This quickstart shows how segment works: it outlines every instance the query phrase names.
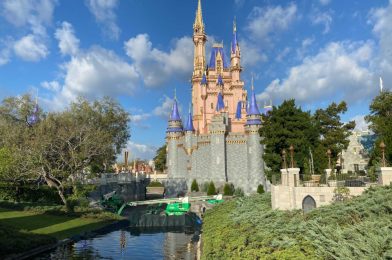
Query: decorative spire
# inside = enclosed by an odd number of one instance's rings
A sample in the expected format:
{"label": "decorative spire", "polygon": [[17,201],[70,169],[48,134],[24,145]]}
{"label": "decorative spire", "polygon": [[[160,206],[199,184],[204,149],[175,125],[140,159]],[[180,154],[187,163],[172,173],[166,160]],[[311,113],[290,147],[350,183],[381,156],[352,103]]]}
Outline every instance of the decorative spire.
{"label": "decorative spire", "polygon": [[232,42],[231,51],[233,54],[236,53],[237,43],[237,39],[236,30],[237,32],[236,25],[236,20],[234,17],[233,26],[233,37]]}
{"label": "decorative spire", "polygon": [[221,75],[219,74],[217,82],[218,87],[219,86],[223,86],[224,85],[223,80]]}
{"label": "decorative spire", "polygon": [[261,123],[260,115],[260,111],[259,111],[255,95],[254,90],[253,80],[253,76],[252,75],[251,91],[252,89],[251,98],[249,103],[249,107],[247,111],[247,125],[260,125]]}
{"label": "decorative spire", "polygon": [[174,98],[174,102],[172,108],[172,110],[169,121],[181,121],[180,115],[179,115],[177,102],[176,95]]}
{"label": "decorative spire", "polygon": [[207,80],[206,75],[204,72],[201,82],[199,83],[203,86],[207,85]]}
{"label": "decorative spire", "polygon": [[198,8],[197,8],[195,20],[194,25],[194,30],[199,29],[198,31],[204,32],[204,27],[202,15],[201,0],[198,0]]}
{"label": "decorative spire", "polygon": [[169,125],[167,129],[167,131],[168,133],[181,132],[183,131],[182,127],[182,123],[181,118],[179,114],[177,100],[176,96],[176,92],[175,91],[174,101],[169,119]]}
{"label": "decorative spire", "polygon": [[241,120],[241,115],[242,103],[243,102],[239,101],[238,100],[237,107],[235,118],[239,120],[240,118]]}
{"label": "decorative spire", "polygon": [[191,104],[189,106],[188,118],[186,124],[184,128],[184,131],[188,131],[193,132],[194,130],[193,121],[192,119]]}
{"label": "decorative spire", "polygon": [[223,97],[221,92],[219,92],[218,97],[216,108],[217,113],[218,112],[222,110],[224,110],[224,104]]}

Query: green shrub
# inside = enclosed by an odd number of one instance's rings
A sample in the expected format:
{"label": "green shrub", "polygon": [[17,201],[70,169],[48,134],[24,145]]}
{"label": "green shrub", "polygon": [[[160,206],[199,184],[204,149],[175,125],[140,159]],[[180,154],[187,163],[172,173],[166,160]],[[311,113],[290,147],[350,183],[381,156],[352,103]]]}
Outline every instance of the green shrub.
{"label": "green shrub", "polygon": [[257,192],[258,194],[262,194],[266,191],[264,191],[264,186],[261,184],[259,184],[257,188]]}
{"label": "green shrub", "polygon": [[192,182],[191,187],[191,191],[194,192],[199,192],[199,187],[197,182],[195,178]]}
{"label": "green shrub", "polygon": [[244,197],[245,194],[244,193],[242,189],[238,187],[238,188],[235,189],[234,194],[235,197]]}
{"label": "green shrub", "polygon": [[215,195],[216,193],[216,189],[214,183],[211,181],[208,186],[207,195]]}
{"label": "green shrub", "polygon": [[164,187],[164,185],[158,181],[153,181],[149,183],[148,187]]}
{"label": "green shrub", "polygon": [[223,190],[223,195],[228,196],[232,196],[234,193],[234,185],[230,183],[225,183]]}

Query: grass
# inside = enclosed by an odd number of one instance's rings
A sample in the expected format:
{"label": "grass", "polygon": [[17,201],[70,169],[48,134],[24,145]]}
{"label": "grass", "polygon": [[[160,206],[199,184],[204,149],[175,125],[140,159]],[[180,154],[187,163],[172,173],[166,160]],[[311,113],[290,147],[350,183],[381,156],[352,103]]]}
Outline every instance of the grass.
{"label": "grass", "polygon": [[91,217],[85,217],[61,215],[53,215],[38,211],[22,211],[0,208],[0,255],[3,255],[13,253],[19,253],[24,251],[41,245],[53,243],[59,240],[67,238],[88,231],[95,230],[109,224],[111,221],[106,214],[104,218],[98,218],[91,215]]}

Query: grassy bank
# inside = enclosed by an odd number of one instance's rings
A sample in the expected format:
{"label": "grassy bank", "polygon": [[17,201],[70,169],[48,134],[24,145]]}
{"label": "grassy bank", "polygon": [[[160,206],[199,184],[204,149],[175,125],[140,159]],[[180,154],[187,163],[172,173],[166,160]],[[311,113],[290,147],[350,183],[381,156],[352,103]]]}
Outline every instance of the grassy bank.
{"label": "grassy bank", "polygon": [[364,194],[349,201],[336,203],[332,205],[316,209],[306,215],[299,211],[275,211],[271,209],[269,194],[240,198],[225,202],[208,211],[204,220],[203,233],[203,252],[202,259],[371,259],[389,259],[392,255],[392,186],[370,189]]}
{"label": "grassy bank", "polygon": [[54,243],[59,240],[103,227],[118,218],[110,213],[88,212],[78,212],[70,214],[60,210],[43,211],[42,209],[19,210],[0,208],[0,255],[5,255],[13,253],[19,253],[36,247],[42,245]]}

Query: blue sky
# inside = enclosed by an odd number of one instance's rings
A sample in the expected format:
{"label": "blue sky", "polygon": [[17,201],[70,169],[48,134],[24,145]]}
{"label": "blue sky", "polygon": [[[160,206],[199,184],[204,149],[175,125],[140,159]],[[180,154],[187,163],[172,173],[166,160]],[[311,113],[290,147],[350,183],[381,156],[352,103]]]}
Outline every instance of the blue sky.
{"label": "blue sky", "polygon": [[[132,157],[151,158],[157,148],[164,143],[168,112],[172,103],[175,88],[184,115],[190,101],[190,85],[193,57],[192,28],[197,0],[125,0],[1,0],[0,7],[0,99],[28,92],[34,94],[38,89],[40,106],[49,111],[61,110],[71,101],[80,95],[92,100],[106,95],[118,99],[132,116],[131,131],[132,136],[128,146]],[[392,89],[392,0],[352,1],[325,0],[311,1],[202,0],[204,22],[208,36],[207,53],[214,42],[224,42],[227,55],[231,39],[233,18],[236,17],[244,70],[242,76],[248,89],[251,75],[255,75],[255,86],[260,104],[271,98],[275,105],[288,98],[295,98],[302,109],[311,110],[326,106],[333,101],[347,100],[350,109],[343,119],[347,121],[355,118],[360,128],[365,127],[363,116],[367,114],[369,103],[379,90],[379,76],[383,76],[384,88]]]}

